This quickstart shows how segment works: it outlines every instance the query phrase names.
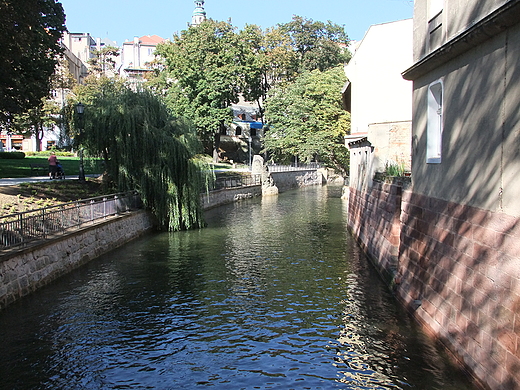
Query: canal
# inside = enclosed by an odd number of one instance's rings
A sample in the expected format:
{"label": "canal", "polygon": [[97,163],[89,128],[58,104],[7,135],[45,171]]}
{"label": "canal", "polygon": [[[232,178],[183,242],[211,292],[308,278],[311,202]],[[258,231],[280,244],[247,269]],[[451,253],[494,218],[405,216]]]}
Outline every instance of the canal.
{"label": "canal", "polygon": [[0,389],[189,389],[206,387],[216,389],[429,389],[456,390],[473,389],[463,374],[456,369],[436,346],[424,336],[396,303],[346,229],[346,202],[340,200],[340,187],[314,187],[269,198],[247,200],[206,212],[208,227],[197,231],[151,234],[92,262],[0,312],[1,350]]}

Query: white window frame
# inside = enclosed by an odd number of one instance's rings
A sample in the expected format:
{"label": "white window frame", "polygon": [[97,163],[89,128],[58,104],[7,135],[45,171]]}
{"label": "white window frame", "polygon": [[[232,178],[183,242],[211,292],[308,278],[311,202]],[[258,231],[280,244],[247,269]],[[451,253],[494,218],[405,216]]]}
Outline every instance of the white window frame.
{"label": "white window frame", "polygon": [[430,164],[440,164],[442,160],[442,136],[444,124],[443,122],[444,116],[444,106],[443,102],[444,96],[444,87],[443,80],[441,79],[431,83],[428,87],[427,125],[427,137],[426,162]]}

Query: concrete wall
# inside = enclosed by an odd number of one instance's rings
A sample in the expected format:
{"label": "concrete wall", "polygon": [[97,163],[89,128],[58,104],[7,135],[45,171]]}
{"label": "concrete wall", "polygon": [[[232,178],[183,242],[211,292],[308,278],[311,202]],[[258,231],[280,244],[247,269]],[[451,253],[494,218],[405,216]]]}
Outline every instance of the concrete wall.
{"label": "concrete wall", "polygon": [[283,192],[292,189],[315,185],[323,185],[323,177],[321,173],[316,170],[303,170],[301,171],[273,172],[270,173],[274,183],[280,192]]}
{"label": "concrete wall", "polygon": [[[413,163],[412,175],[415,179],[414,188],[415,192],[429,197],[447,200],[492,211],[502,212],[515,216],[520,216],[520,203],[518,198],[520,183],[516,178],[520,168],[520,133],[517,128],[520,121],[520,58],[520,23],[507,32],[501,34],[468,51],[455,59],[433,70],[414,82],[413,153]],[[427,127],[427,97],[429,84],[439,79],[443,80],[444,92],[442,147],[442,164],[426,164]]]}
{"label": "concrete wall", "polygon": [[111,250],[122,245],[149,230],[154,226],[150,215],[145,210],[112,218],[106,221],[66,235],[60,235],[52,239],[0,258],[0,309],[4,307],[17,299],[30,293],[62,275]]}
{"label": "concrete wall", "polygon": [[208,209],[226,204],[232,203],[238,201],[242,199],[246,199],[251,198],[262,195],[262,187],[263,186],[259,185],[252,186],[228,189],[224,189],[216,191],[213,191],[208,194],[203,194],[201,197],[201,203],[204,210]]}
{"label": "concrete wall", "polygon": [[345,68],[345,73],[351,84],[351,134],[366,133],[368,129],[369,124],[404,121],[410,121],[411,115],[412,83],[401,78],[401,72],[412,64],[412,19],[406,20],[371,26],[350,61]]}
{"label": "concrete wall", "polygon": [[[438,21],[441,25],[440,30],[441,36],[441,44],[449,41],[473,26],[477,22],[510,1],[511,0],[442,0],[443,6],[441,14]],[[429,22],[437,15],[432,15],[429,9],[429,1],[414,1],[414,62],[416,62],[428,55],[435,47],[430,48],[429,42]]]}

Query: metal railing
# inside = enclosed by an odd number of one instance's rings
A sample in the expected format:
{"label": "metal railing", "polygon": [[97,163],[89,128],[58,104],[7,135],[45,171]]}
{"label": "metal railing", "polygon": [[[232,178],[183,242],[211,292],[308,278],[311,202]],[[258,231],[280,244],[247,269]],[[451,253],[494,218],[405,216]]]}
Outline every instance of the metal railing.
{"label": "metal railing", "polygon": [[224,189],[243,187],[255,185],[261,185],[261,180],[260,175],[232,175],[230,176],[226,176],[217,178],[214,183],[213,188],[209,191],[214,191]]}
{"label": "metal railing", "polygon": [[315,170],[321,168],[321,164],[316,162],[312,162],[314,163],[302,164],[280,165],[273,164],[269,164],[267,169],[271,172],[285,172],[290,171],[311,170]]}
{"label": "metal railing", "polygon": [[46,239],[55,234],[75,231],[89,223],[115,215],[142,207],[140,196],[135,192],[130,192],[97,197],[75,201],[55,206],[8,215],[0,217],[0,249],[9,249],[14,247],[23,246],[32,241]]}

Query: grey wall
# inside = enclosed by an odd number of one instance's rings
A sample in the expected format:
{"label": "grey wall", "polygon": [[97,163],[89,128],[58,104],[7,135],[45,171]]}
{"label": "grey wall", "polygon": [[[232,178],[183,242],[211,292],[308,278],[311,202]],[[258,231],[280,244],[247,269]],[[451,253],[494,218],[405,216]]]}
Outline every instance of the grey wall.
{"label": "grey wall", "polygon": [[[514,177],[520,170],[520,154],[519,150],[520,132],[519,124],[520,90],[520,56],[520,24],[512,29],[489,40],[422,77],[414,82],[414,107],[412,149],[414,191],[424,195],[494,211],[502,211],[515,216],[520,215],[520,204],[518,197],[520,186]],[[444,129],[442,139],[442,164],[426,164],[427,91],[430,83],[442,78],[444,85]]]}

